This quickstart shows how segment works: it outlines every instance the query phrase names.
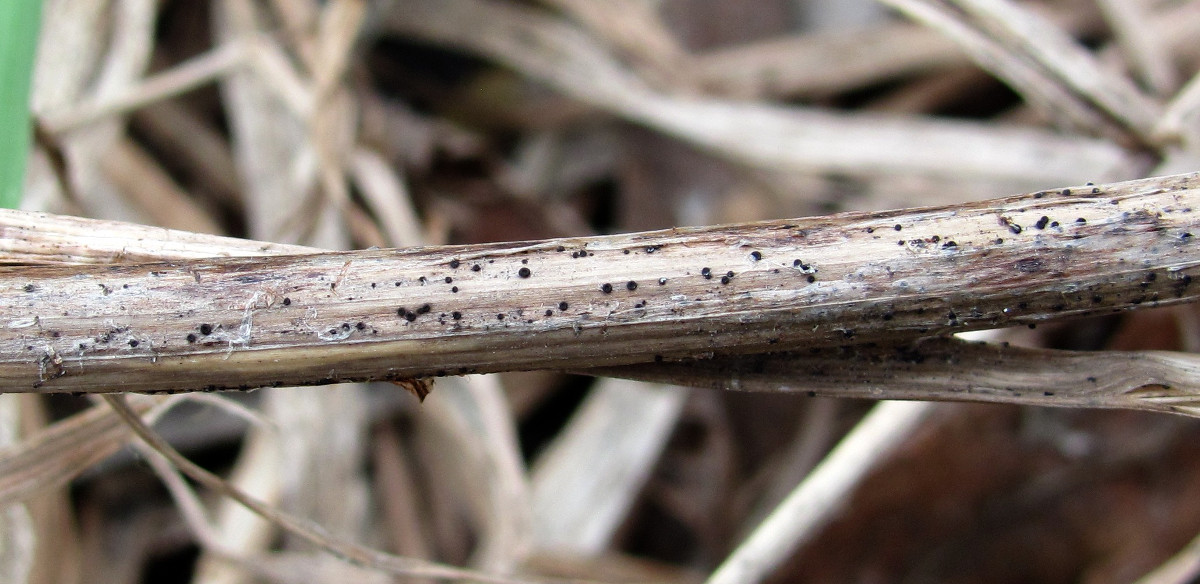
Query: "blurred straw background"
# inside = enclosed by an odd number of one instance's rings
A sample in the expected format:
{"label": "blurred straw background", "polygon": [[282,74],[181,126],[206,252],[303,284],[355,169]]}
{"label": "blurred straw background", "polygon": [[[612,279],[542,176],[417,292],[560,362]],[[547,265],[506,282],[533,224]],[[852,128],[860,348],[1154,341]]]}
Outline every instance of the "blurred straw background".
{"label": "blurred straw background", "polygon": [[[962,202],[1062,186],[1192,171],[1200,167],[1200,3],[1177,0],[555,0],[162,0],[45,0],[31,101],[39,136],[30,156],[22,208],[332,249],[520,240]],[[467,567],[471,579],[631,582],[1189,582],[1200,570],[1200,427],[1191,419],[1137,412],[1050,410],[1003,405],[839,401],[793,394],[733,393],[546,372],[441,378],[423,404],[390,383],[128,400],[174,448],[272,509],[321,526],[317,541],[175,474],[174,464],[136,441],[106,405],[68,396],[0,395],[0,583],[435,582],[442,565]],[[989,340],[1064,349],[1200,350],[1200,312],[1184,306],[984,335]],[[359,555],[344,542],[395,555]],[[322,547],[359,559],[357,566],[337,560]]]}

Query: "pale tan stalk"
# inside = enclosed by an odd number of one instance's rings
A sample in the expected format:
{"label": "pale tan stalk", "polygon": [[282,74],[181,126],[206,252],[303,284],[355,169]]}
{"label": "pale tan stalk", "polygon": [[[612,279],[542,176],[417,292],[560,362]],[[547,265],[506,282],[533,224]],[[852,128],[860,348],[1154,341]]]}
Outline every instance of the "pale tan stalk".
{"label": "pale tan stalk", "polygon": [[[247,258],[220,258],[137,265],[12,267],[0,270],[0,386],[9,391],[138,391],[243,388],[533,369],[572,369],[857,344],[906,342],[949,333],[1190,301],[1198,296],[1192,280],[1200,265],[1195,174],[1097,186],[1086,186],[956,206],[562,240]],[[2,229],[0,239],[7,248],[9,228]]]}

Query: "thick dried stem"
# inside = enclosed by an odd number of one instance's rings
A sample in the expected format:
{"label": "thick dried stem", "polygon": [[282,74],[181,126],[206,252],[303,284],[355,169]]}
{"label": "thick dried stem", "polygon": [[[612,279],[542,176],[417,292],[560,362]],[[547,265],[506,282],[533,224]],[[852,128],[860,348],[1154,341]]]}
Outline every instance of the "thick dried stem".
{"label": "thick dried stem", "polygon": [[0,270],[0,311],[7,319],[0,331],[0,387],[7,391],[138,391],[243,388],[533,369],[572,369],[868,343],[903,342],[960,331],[1111,312],[1194,300],[1200,252],[1192,232],[1200,233],[1193,211],[1200,203],[1193,174],[1097,186],[1087,186],[956,206],[548,241],[246,258],[218,258],[136,265],[11,267]]}

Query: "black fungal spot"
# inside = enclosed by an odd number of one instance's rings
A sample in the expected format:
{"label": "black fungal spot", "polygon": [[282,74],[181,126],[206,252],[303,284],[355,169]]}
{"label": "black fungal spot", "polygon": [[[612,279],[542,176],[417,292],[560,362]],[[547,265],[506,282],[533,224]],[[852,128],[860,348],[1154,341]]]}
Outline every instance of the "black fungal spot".
{"label": "black fungal spot", "polygon": [[560,245],[556,247],[556,251],[559,252],[563,252],[565,251],[565,247],[561,245]]}
{"label": "black fungal spot", "polygon": [[722,285],[726,285],[730,283],[731,279],[727,276],[722,276],[720,281]]}
{"label": "black fungal spot", "polygon": [[664,358],[662,355],[657,354],[653,356],[654,362],[659,363],[663,362]]}
{"label": "black fungal spot", "polygon": [[459,292],[459,288],[456,286],[452,286],[451,291],[453,293],[457,293]]}
{"label": "black fungal spot", "polygon": [[763,257],[760,251],[752,251],[750,254],[751,259],[754,261],[760,261]]}
{"label": "black fungal spot", "polygon": [[941,239],[939,235],[934,235],[933,237],[932,235],[931,241],[934,243],[938,243],[940,240]]}
{"label": "black fungal spot", "polygon": [[957,316],[955,312],[953,311],[949,311],[946,316],[949,321],[957,321]]}
{"label": "black fungal spot", "polygon": [[659,285],[665,285],[667,282],[667,278],[660,278],[658,281]]}
{"label": "black fungal spot", "polygon": [[793,267],[800,267],[804,264],[803,263],[800,259],[794,259],[793,262]]}
{"label": "black fungal spot", "polygon": [[571,257],[574,258],[578,258],[579,256],[579,252],[572,252]]}
{"label": "black fungal spot", "polygon": [[451,316],[453,320],[461,320],[462,316],[462,313],[458,311],[451,312]]}
{"label": "black fungal spot", "polygon": [[1092,188],[1091,190],[1091,194],[1098,194],[1100,193],[1100,189],[1098,188]]}
{"label": "black fungal spot", "polygon": [[530,269],[526,267],[522,267],[518,272],[518,276],[522,278],[528,278],[532,275]]}
{"label": "black fungal spot", "polygon": [[1020,225],[1013,223],[1008,223],[1008,227],[1011,232],[1015,234],[1019,234],[1024,230]]}
{"label": "black fungal spot", "polygon": [[1040,230],[1043,230],[1048,224],[1050,220],[1047,216],[1041,216],[1035,224],[1035,227]]}
{"label": "black fungal spot", "polygon": [[813,398],[817,395],[815,391],[811,391],[811,390],[806,392],[807,397]]}
{"label": "black fungal spot", "polygon": [[349,331],[350,327],[351,326],[347,323],[342,323],[341,325],[341,329],[344,331]]}
{"label": "black fungal spot", "polygon": [[626,249],[621,252],[625,255],[627,255],[631,253],[628,249]]}
{"label": "black fungal spot", "polygon": [[1180,239],[1183,241],[1186,241],[1194,237],[1193,236],[1190,232],[1185,232],[1180,235]]}
{"label": "black fungal spot", "polygon": [[428,314],[431,310],[431,305],[427,303],[419,307],[416,311],[417,314]]}
{"label": "black fungal spot", "polygon": [[808,275],[806,279],[808,283],[813,283],[816,281],[816,277],[813,275]]}
{"label": "black fungal spot", "polygon": [[873,227],[869,227],[865,229],[866,233],[870,234],[874,232],[874,228]]}
{"label": "black fungal spot", "polygon": [[710,268],[706,267],[704,267],[701,271],[701,275],[706,279],[711,279],[712,277],[712,273]]}
{"label": "black fungal spot", "polygon": [[[522,259],[521,262],[523,265],[528,263],[528,259]],[[522,253],[527,253],[527,251],[523,251]]]}
{"label": "black fungal spot", "polygon": [[1055,304],[1050,307],[1053,312],[1061,311],[1065,309],[1065,305],[1063,304]]}
{"label": "black fungal spot", "polygon": [[25,292],[31,293],[37,291],[38,287],[34,284],[30,283],[31,284],[26,284],[23,288]]}
{"label": "black fungal spot", "polygon": [[894,313],[890,311],[887,312],[886,312],[882,315],[882,319],[885,321],[889,321],[893,319],[894,317]]}
{"label": "black fungal spot", "polygon": [[898,240],[897,243],[899,246],[903,246],[905,245],[905,241],[903,240]]}
{"label": "black fungal spot", "polygon": [[1052,397],[1056,394],[1055,393],[1050,391],[1046,391],[1042,393],[1046,397]]}
{"label": "black fungal spot", "polygon": [[1040,199],[1047,195],[1046,194],[1043,190],[1039,192],[1035,193],[1032,195],[1034,199]]}
{"label": "black fungal spot", "polygon": [[553,316],[553,310],[548,309],[544,312],[544,316],[548,317]]}
{"label": "black fungal spot", "polygon": [[1002,238],[996,238],[993,243],[997,245],[1000,245],[1004,243],[1004,239]]}
{"label": "black fungal spot", "polygon": [[360,321],[356,323],[355,328],[360,331],[365,330],[366,326],[364,322]]}
{"label": "black fungal spot", "polygon": [[900,231],[902,230],[902,226],[899,224],[897,224],[892,228],[896,231]]}
{"label": "black fungal spot", "polygon": [[558,304],[558,309],[561,311],[565,311],[569,308],[569,304],[567,302],[563,301]]}
{"label": "black fungal spot", "polygon": [[370,285],[370,287],[374,289],[375,288],[377,287],[377,284],[373,282]]}
{"label": "black fungal spot", "polygon": [[600,289],[604,294],[608,294],[612,292],[613,288],[611,284],[609,283],[605,283],[601,285]]}
{"label": "black fungal spot", "polygon": [[423,285],[427,282],[427,278],[424,276],[420,276],[418,279],[421,284]]}
{"label": "black fungal spot", "polygon": [[1060,225],[1058,221],[1053,221],[1050,223],[1050,227],[1053,228],[1058,228]]}
{"label": "black fungal spot", "polygon": [[1091,301],[1098,304],[1102,302],[1104,298],[1100,295],[1094,295],[1091,297]]}
{"label": "black fungal spot", "polygon": [[449,262],[449,267],[453,269],[457,269],[461,264],[459,260],[458,259],[454,259]]}
{"label": "black fungal spot", "polygon": [[732,271],[729,271],[724,275],[729,278],[733,278],[735,275],[736,274]]}
{"label": "black fungal spot", "polygon": [[1069,196],[1071,193],[1070,189],[1064,189],[1061,191],[1061,195],[1065,196]]}
{"label": "black fungal spot", "polygon": [[199,326],[199,331],[201,334],[206,336],[212,334],[213,330],[212,324],[204,323]]}
{"label": "black fungal spot", "polygon": [[630,291],[635,291],[638,287],[638,285],[636,281],[628,281],[626,284],[626,289]]}
{"label": "black fungal spot", "polygon": [[139,341],[135,339],[132,339],[128,341],[129,346],[133,348],[135,348],[139,346]]}
{"label": "black fungal spot", "polygon": [[1076,225],[1077,224],[1083,225],[1087,223],[1086,219],[1081,217],[1080,217],[1075,220]]}
{"label": "black fungal spot", "polygon": [[661,249],[662,245],[651,245],[644,248],[645,253],[651,254]]}
{"label": "black fungal spot", "polygon": [[1091,383],[1097,383],[1097,378],[1093,376],[1090,376],[1086,378],[1087,381]]}
{"label": "black fungal spot", "polygon": [[942,246],[943,249],[957,248],[957,243],[954,241],[946,241]]}
{"label": "black fungal spot", "polygon": [[328,334],[330,335],[334,335],[338,333],[337,329],[333,328],[332,328],[328,330]]}
{"label": "black fungal spot", "polygon": [[448,284],[453,282],[453,278],[448,276],[444,278],[444,282]]}
{"label": "black fungal spot", "polygon": [[189,333],[185,338],[188,343],[194,343],[197,341],[198,337],[193,333]]}
{"label": "black fungal spot", "polygon": [[403,284],[399,281],[396,281],[394,284],[395,287],[399,287]]}
{"label": "black fungal spot", "polygon": [[418,315],[410,311],[406,311],[403,315],[403,317],[406,321],[411,322],[415,321]]}
{"label": "black fungal spot", "polygon": [[471,268],[472,271],[477,272],[481,271],[482,267],[478,264],[473,264]]}
{"label": "black fungal spot", "polygon": [[499,313],[496,315],[497,319],[498,320],[503,320],[505,316],[503,313]]}

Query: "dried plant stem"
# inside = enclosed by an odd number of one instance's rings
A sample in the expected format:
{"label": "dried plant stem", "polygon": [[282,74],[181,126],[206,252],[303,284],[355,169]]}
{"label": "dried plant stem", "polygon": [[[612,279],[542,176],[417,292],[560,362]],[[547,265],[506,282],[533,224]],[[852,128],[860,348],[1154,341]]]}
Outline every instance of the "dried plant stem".
{"label": "dried plant stem", "polygon": [[1064,407],[1137,409],[1200,416],[1200,357],[1188,353],[1155,351],[1125,352],[1114,351],[1094,352],[1032,349],[943,338],[893,345],[851,346],[794,353],[736,356],[689,363],[660,363],[586,370],[587,374],[731,390],[805,393],[815,396],[851,398],[989,402]]}
{"label": "dried plant stem", "polygon": [[960,331],[1119,311],[1195,300],[1192,279],[1200,268],[1195,174],[1027,195],[956,206],[563,240],[247,258],[224,258],[114,266],[25,266],[0,269],[0,311],[8,319],[0,330],[0,387],[7,391],[175,391],[309,384],[534,369],[574,369],[858,344],[903,342]]}

